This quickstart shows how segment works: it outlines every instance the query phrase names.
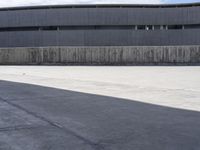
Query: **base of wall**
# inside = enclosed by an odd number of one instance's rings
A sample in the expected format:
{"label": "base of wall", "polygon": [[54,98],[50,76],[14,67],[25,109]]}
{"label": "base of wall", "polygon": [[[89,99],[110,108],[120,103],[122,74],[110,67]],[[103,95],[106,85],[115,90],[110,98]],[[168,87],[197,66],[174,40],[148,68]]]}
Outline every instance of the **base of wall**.
{"label": "base of wall", "polygon": [[27,48],[0,48],[0,65],[200,65],[200,45],[196,46],[122,46],[124,47],[119,46],[111,47],[113,46],[107,47],[49,47]]}

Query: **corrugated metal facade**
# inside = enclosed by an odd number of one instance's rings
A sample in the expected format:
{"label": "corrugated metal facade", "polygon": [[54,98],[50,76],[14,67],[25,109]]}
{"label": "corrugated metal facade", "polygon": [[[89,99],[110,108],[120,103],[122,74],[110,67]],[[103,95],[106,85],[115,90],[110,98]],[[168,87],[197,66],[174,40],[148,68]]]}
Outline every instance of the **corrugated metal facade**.
{"label": "corrugated metal facade", "polygon": [[[112,8],[114,7],[98,8],[89,7],[71,8],[51,8],[31,9],[5,10],[0,10],[0,28],[7,27],[23,27],[46,26],[105,26],[114,25],[118,26],[123,25],[175,25],[200,24],[200,6],[189,7],[157,7],[153,8],[149,7],[142,8],[132,7],[120,7]],[[71,30],[53,30],[51,31],[47,30],[25,31],[10,31],[0,32],[0,47],[28,47],[51,46],[146,46],[179,45],[200,45],[200,29],[174,30],[144,30],[122,29],[78,29],[80,30],[73,29]]]}

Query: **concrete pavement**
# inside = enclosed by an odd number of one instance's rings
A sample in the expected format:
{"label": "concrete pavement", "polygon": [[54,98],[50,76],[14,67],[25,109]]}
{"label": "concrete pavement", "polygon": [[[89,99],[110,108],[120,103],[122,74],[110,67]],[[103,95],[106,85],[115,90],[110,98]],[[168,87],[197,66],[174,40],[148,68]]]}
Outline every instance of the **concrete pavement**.
{"label": "concrete pavement", "polygon": [[132,67],[133,66],[124,67],[120,66],[116,67],[107,67],[69,66],[0,66],[0,79],[2,80],[18,82],[31,84],[62,89],[93,94],[122,98],[159,105],[190,110],[200,111],[200,66],[194,66],[189,67],[185,66],[175,66],[171,67],[163,66],[164,67],[154,66],[142,67],[138,66]]}
{"label": "concrete pavement", "polygon": [[200,150],[200,88],[199,67],[76,67],[12,66],[0,66],[0,150],[87,150],[171,150]]}
{"label": "concrete pavement", "polygon": [[200,112],[194,111],[171,108],[118,98],[83,93],[59,89],[28,84],[4,81],[0,81],[0,150],[64,150],[68,149],[79,150],[128,150],[132,149],[137,150],[189,150],[196,150],[200,149]]}

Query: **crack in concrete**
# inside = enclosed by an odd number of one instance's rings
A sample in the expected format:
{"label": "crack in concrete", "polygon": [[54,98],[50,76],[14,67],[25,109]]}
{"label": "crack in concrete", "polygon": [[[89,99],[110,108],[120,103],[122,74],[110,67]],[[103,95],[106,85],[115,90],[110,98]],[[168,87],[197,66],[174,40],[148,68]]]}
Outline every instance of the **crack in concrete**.
{"label": "crack in concrete", "polygon": [[0,128],[0,132],[9,131],[15,131],[27,129],[32,129],[45,127],[47,126],[43,126],[37,125],[39,126],[27,125],[17,125],[19,126],[14,126],[4,127]]}
{"label": "crack in concrete", "polygon": [[46,100],[44,99],[53,98],[66,98],[66,96],[37,96],[39,97],[35,96],[37,97],[34,96],[34,97],[30,99],[26,98],[28,97],[22,98],[7,98],[8,100],[13,102],[16,101],[26,101],[24,100],[28,101],[26,100],[32,100],[34,98],[35,99],[36,99],[40,98]]}

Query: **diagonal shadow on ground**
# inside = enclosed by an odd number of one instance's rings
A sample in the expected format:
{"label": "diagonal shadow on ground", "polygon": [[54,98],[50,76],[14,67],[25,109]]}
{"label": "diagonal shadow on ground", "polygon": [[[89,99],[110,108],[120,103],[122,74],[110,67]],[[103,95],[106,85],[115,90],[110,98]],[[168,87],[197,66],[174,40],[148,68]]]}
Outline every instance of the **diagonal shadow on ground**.
{"label": "diagonal shadow on ground", "polygon": [[45,150],[50,149],[55,150],[64,150],[68,149],[79,150],[102,149],[109,150],[129,150],[131,149],[138,150],[196,150],[200,149],[200,112],[191,111],[172,108],[155,105],[129,100],[97,95],[83,93],[40,86],[6,81],[0,81],[0,150]]}

